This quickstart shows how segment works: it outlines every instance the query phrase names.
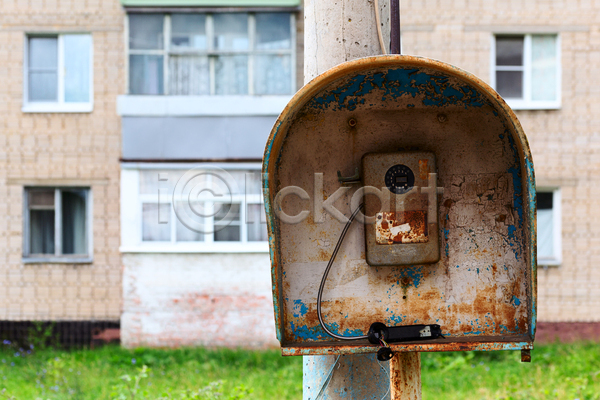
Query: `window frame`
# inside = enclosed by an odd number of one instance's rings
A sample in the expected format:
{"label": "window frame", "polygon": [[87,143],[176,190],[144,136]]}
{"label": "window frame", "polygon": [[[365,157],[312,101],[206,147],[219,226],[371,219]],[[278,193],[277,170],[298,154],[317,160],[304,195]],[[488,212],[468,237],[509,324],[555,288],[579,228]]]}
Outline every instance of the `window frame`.
{"label": "window frame", "polygon": [[[30,32],[25,34],[24,42],[23,63],[23,99],[22,112],[27,113],[88,113],[93,111],[94,87],[94,79],[93,75],[94,63],[94,51],[93,35],[89,32]],[[57,101],[29,101],[29,39],[38,37],[57,38],[57,69],[58,81],[57,83],[58,97]],[[65,88],[64,81],[64,35],[86,35],[90,37],[89,62],[89,98],[87,102],[64,102],[64,95]]]}
{"label": "window frame", "polygon": [[[171,49],[171,14],[176,14],[176,11],[168,11],[157,13],[163,16],[163,49],[157,50],[132,50],[129,46],[129,38],[130,32],[129,15],[134,14],[145,15],[154,13],[128,11],[125,17],[125,47],[126,69],[126,94],[132,96],[179,96],[188,97],[241,96],[286,96],[293,95],[296,90],[296,49],[297,45],[296,16],[294,12],[288,11],[274,11],[280,13],[287,14],[290,19],[290,40],[291,44],[289,49],[263,50],[255,50],[256,21],[255,14],[264,12],[253,10],[231,12],[221,11],[199,12],[193,13],[206,15],[207,51],[182,50]],[[174,55],[184,55],[205,54],[209,59],[209,81],[210,93],[205,95],[174,95],[169,93],[169,56]],[[282,94],[255,94],[254,81],[254,56],[262,54],[275,54],[290,55],[290,93]],[[129,57],[133,54],[159,55],[163,57],[163,94],[141,94],[131,93],[130,82],[130,68]],[[223,55],[248,55],[248,94],[223,95],[216,94],[215,71],[215,57]],[[245,51],[222,50],[214,50],[212,42],[214,35],[214,29],[213,16],[217,14],[245,14],[248,19],[248,31],[249,49]]]}
{"label": "window frame", "polygon": [[[553,256],[541,259],[538,253],[537,257],[537,264],[541,266],[558,266],[562,264],[562,213],[561,192],[560,188],[554,187],[536,187],[536,193],[552,193],[552,218],[553,240]],[[537,248],[536,253],[537,255]]]}
{"label": "window frame", "polygon": [[[496,66],[496,39],[499,37],[524,37],[523,54],[523,63],[522,67],[523,73],[523,98],[503,98],[512,109],[519,110],[553,110],[561,108],[562,90],[562,66],[561,43],[561,36],[556,32],[536,32],[534,33],[494,33],[491,38],[490,65],[490,78],[491,86],[497,91],[496,76],[496,71],[498,71],[498,67],[502,70],[518,70],[514,66]],[[532,58],[531,37],[537,35],[552,35],[556,37],[556,53],[557,63],[556,90],[557,96],[556,100],[551,101],[543,100],[532,100],[532,89],[531,85],[532,67]]]}
{"label": "window frame", "polygon": [[[260,162],[242,163],[121,163],[121,243],[120,252],[125,253],[269,253],[268,241],[247,241],[248,229],[240,229],[240,241],[224,241],[206,240],[211,237],[210,233],[205,234],[204,241],[176,241],[176,217],[172,201],[172,194],[164,192],[159,188],[157,195],[140,193],[140,171],[174,169],[185,171],[195,168],[233,170],[248,170],[260,174],[262,170],[262,166]],[[166,203],[170,204],[169,217],[170,225],[170,241],[142,241],[142,204],[157,200],[161,204]],[[260,204],[264,206],[262,187],[260,194],[249,194],[234,195],[234,203],[240,203],[240,225],[245,225],[247,208],[249,204]],[[205,222],[210,226],[212,218],[207,218]],[[160,197],[164,194],[168,200],[163,202]]]}
{"label": "window frame", "polygon": [[[23,240],[22,263],[93,263],[93,196],[91,187],[69,186],[25,186],[23,189]],[[29,193],[33,191],[50,190],[54,190],[55,195],[54,199],[55,237],[55,254],[30,254],[30,234]],[[78,190],[85,191],[86,195],[86,242],[87,254],[83,255],[79,254],[71,255],[61,253],[62,247],[62,192]]]}

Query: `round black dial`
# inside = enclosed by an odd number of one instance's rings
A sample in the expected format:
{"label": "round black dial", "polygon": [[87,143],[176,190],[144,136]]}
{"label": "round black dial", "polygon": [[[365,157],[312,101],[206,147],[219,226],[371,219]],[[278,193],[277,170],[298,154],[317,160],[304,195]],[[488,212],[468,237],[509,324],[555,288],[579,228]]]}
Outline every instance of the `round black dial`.
{"label": "round black dial", "polygon": [[393,193],[398,194],[402,194],[406,193],[412,189],[414,185],[415,179],[413,171],[408,167],[402,164],[398,164],[393,166],[389,168],[385,175],[385,184],[388,189]]}

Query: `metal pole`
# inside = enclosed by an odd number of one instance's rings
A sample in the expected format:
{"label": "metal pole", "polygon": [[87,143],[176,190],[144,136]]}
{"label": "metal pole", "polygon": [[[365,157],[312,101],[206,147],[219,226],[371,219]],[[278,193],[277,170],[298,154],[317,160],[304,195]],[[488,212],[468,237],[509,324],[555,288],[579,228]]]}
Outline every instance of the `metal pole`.
{"label": "metal pole", "polygon": [[401,45],[400,22],[400,0],[391,0],[390,9],[390,54],[401,54]]}
{"label": "metal pole", "polygon": [[[396,354],[391,362],[378,362],[374,354],[363,355],[327,356],[305,356],[303,362],[304,383],[303,400],[321,400],[338,399],[353,400],[374,399],[400,399],[421,400],[420,359],[418,353]],[[362,0],[305,0],[304,6],[305,24],[304,81],[307,82],[328,69],[343,62],[363,57],[379,55],[381,51],[377,31],[373,2]],[[379,4],[383,35],[387,44],[390,36],[390,4],[397,4],[398,0],[380,0]],[[398,50],[392,53],[399,53],[400,46],[398,29]],[[399,16],[399,12],[392,12],[393,15]]]}

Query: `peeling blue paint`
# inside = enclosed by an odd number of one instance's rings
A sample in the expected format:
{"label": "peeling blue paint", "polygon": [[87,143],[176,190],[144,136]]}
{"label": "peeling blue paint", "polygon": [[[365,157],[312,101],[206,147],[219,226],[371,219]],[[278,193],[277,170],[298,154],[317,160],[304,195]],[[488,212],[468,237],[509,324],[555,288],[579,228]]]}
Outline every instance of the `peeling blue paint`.
{"label": "peeling blue paint", "polygon": [[485,334],[485,332],[481,330],[476,330],[478,331],[474,331],[464,332],[462,333],[466,336],[470,336],[481,335]]}
{"label": "peeling blue paint", "polygon": [[293,303],[294,304],[293,309],[293,316],[297,318],[300,317],[304,317],[308,311],[308,309],[306,305],[300,300],[294,300]]}
{"label": "peeling blue paint", "polygon": [[512,301],[515,306],[519,306],[521,303],[520,299],[513,295],[512,300]]}
{"label": "peeling blue paint", "polygon": [[397,279],[396,285],[400,285],[403,278],[409,278],[410,282],[407,286],[413,286],[416,288],[419,286],[423,277],[423,266],[412,266],[404,268],[398,270],[394,277]]}
{"label": "peeling blue paint", "polygon": [[440,107],[450,105],[461,105],[465,107],[481,107],[490,103],[484,96],[472,87],[467,85],[461,86],[451,83],[447,76],[426,73],[413,68],[396,68],[382,72],[352,76],[345,84],[338,87],[310,100],[307,107],[322,110],[331,106],[336,110],[346,109],[351,111],[355,109],[358,104],[364,104],[365,98],[360,98],[376,90],[381,90],[383,102],[388,98],[395,99],[404,96],[410,96],[414,98],[418,95],[423,95],[422,105]]}
{"label": "peeling blue paint", "polygon": [[[291,334],[297,338],[303,340],[312,341],[324,339],[331,339],[331,337],[324,331],[320,325],[310,327],[306,325],[296,326],[293,321],[290,320]],[[366,335],[360,329],[347,329],[343,332],[339,332],[340,328],[338,323],[327,323],[327,328],[334,333],[340,335],[349,337]]]}

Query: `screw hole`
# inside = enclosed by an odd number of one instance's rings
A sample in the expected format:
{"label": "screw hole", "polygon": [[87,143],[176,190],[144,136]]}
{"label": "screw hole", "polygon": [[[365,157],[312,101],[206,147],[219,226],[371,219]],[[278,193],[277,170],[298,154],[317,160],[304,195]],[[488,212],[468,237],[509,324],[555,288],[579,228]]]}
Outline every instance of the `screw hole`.
{"label": "screw hole", "polygon": [[439,122],[443,123],[447,121],[447,117],[446,115],[441,113],[437,115],[437,118]]}
{"label": "screw hole", "polygon": [[357,120],[353,118],[350,118],[348,121],[348,125],[351,127],[355,127],[357,124]]}

